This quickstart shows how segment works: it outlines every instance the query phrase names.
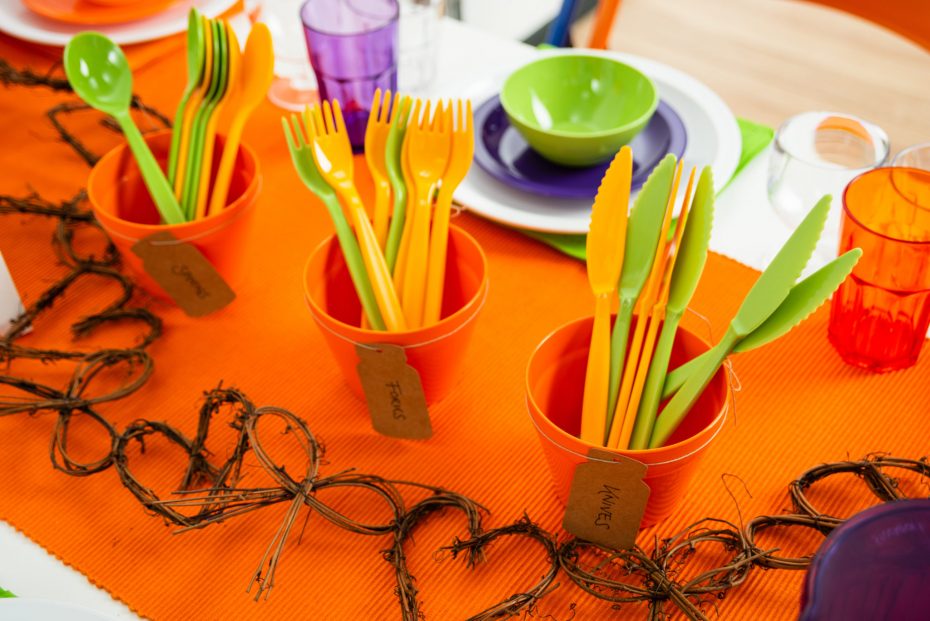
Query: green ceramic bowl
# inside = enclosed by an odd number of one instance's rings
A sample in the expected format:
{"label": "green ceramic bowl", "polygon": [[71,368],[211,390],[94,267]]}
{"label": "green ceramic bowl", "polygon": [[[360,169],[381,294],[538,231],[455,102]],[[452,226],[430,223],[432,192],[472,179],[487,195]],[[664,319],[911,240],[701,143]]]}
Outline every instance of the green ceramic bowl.
{"label": "green ceramic bowl", "polygon": [[547,56],[523,66],[510,75],[504,83],[500,96],[503,107],[510,121],[534,150],[550,161],[567,166],[589,166],[609,159],[643,129],[655,111],[658,101],[657,88],[648,77],[633,67],[610,58],[579,54]]}

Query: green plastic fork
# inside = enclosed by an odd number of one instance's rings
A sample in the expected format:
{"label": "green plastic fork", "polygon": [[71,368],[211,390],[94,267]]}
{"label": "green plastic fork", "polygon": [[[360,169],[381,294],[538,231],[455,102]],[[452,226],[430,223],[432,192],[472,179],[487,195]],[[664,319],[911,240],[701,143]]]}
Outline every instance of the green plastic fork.
{"label": "green plastic fork", "polygon": [[303,182],[325,205],[333,222],[338,240],[354,286],[370,325],[377,330],[385,331],[385,325],[377,305],[372,287],[363,262],[357,240],[349,225],[335,191],[324,179],[316,166],[309,143],[300,119],[292,114],[293,135],[286,117],[281,117],[285,136],[294,167]]}
{"label": "green plastic fork", "polygon": [[386,166],[393,192],[394,202],[392,215],[385,250],[385,257],[390,271],[394,271],[405,221],[408,196],[408,189],[403,178],[401,159],[403,152],[403,145],[411,110],[412,100],[411,96],[405,96],[398,106],[396,99],[386,145]]}

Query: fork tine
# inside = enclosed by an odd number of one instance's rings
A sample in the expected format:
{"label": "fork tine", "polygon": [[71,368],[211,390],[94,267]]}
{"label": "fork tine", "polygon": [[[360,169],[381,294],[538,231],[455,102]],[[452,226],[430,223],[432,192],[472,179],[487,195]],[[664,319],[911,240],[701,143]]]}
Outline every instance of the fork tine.
{"label": "fork tine", "polygon": [[380,118],[381,106],[381,89],[377,88],[374,94],[369,114],[369,122],[373,121],[378,122]]}
{"label": "fork tine", "polygon": [[399,120],[401,130],[405,131],[406,130],[410,120],[413,108],[413,98],[409,96],[405,96],[402,102]]}
{"label": "fork tine", "polygon": [[466,100],[466,108],[465,127],[468,132],[472,134],[474,121],[473,118],[472,103],[470,99]]}
{"label": "fork tine", "polygon": [[333,114],[330,102],[325,100],[323,103],[323,114],[324,124],[322,128],[327,135],[335,132],[335,125],[333,119]]}
{"label": "fork tine", "polygon": [[384,94],[384,98],[380,116],[378,120],[382,124],[389,124],[391,117],[391,104],[397,102],[392,102],[392,93],[390,90],[386,90]]}
{"label": "fork tine", "polygon": [[330,123],[334,121],[333,129],[338,133],[345,135],[347,135],[347,131],[339,102],[339,101],[334,98],[332,108],[332,116],[335,117],[330,119]]}
{"label": "fork tine", "polygon": [[442,133],[444,126],[445,106],[443,101],[440,98],[437,102],[433,120],[430,129],[434,132]]}
{"label": "fork tine", "polygon": [[410,130],[414,133],[419,130],[420,118],[422,110],[422,100],[416,97],[412,114],[408,123],[408,130]]}
{"label": "fork tine", "polygon": [[312,114],[310,118],[312,119],[313,131],[314,136],[318,136],[325,135],[325,127],[320,106],[312,106]]}
{"label": "fork tine", "polygon": [[309,141],[305,136],[302,120],[297,115],[292,113],[291,116],[291,120],[296,137],[297,143],[300,147],[305,147]]}
{"label": "fork tine", "polygon": [[287,144],[289,151],[293,153],[298,150],[297,146],[294,141],[294,139],[291,134],[291,130],[286,116],[282,116],[281,119],[284,133]]}
{"label": "fork tine", "polygon": [[463,132],[465,128],[465,121],[463,109],[463,103],[461,99],[456,101],[456,126],[454,132],[459,133]]}
{"label": "fork tine", "polygon": [[423,109],[423,114],[420,120],[419,129],[424,130],[428,130],[430,126],[431,108],[431,102],[428,98]]}

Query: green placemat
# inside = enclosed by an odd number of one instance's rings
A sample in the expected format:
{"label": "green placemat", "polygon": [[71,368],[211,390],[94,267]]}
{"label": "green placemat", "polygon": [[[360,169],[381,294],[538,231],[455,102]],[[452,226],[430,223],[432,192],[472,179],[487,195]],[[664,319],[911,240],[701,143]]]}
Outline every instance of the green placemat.
{"label": "green placemat", "polygon": [[[724,186],[724,190],[736,175],[757,155],[771,142],[774,132],[772,128],[743,119],[737,119],[741,134],[742,148],[740,159],[734,173]],[[525,234],[546,244],[574,258],[585,260],[586,234],[560,234],[544,233],[520,230]]]}
{"label": "green placemat", "polygon": [[12,593],[0,587],[0,598],[12,598],[16,596]]}

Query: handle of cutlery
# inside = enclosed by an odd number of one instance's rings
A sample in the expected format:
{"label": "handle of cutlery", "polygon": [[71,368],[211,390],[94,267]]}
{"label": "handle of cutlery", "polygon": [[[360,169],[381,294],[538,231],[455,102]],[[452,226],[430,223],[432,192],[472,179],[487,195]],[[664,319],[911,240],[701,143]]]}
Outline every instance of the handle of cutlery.
{"label": "handle of cutlery", "polygon": [[179,202],[182,196],[187,168],[188,154],[190,147],[190,137],[194,120],[195,112],[202,98],[199,92],[195,92],[193,96],[189,98],[183,112],[183,119],[180,125],[176,126],[173,131],[181,133],[178,143],[177,161],[173,178],[171,180],[175,197]]}
{"label": "handle of cutlery", "polygon": [[638,450],[647,448],[649,439],[653,431],[658,410],[662,398],[662,391],[665,380],[670,357],[680,318],[680,313],[668,313],[666,317],[649,366],[629,444],[629,449]]}
{"label": "handle of cutlery", "polygon": [[217,118],[214,112],[206,123],[203,140],[203,146],[200,161],[199,181],[196,189],[196,198],[194,210],[194,219],[201,219],[207,216],[207,202],[211,184],[211,178],[213,159],[213,153],[215,149],[216,127]]}
{"label": "handle of cutlery", "polygon": [[397,272],[396,267],[401,240],[404,229],[407,212],[407,191],[406,186],[394,186],[393,206],[393,213],[390,220],[389,230],[385,248],[385,257],[390,270],[396,277]]}
{"label": "handle of cutlery", "polygon": [[608,391],[607,422],[606,426],[609,430],[612,425],[617,401],[619,397],[620,382],[624,371],[624,365],[629,334],[629,327],[631,322],[635,300],[621,298],[619,308],[614,323],[611,335],[610,358],[610,371]]}
{"label": "handle of cutlery", "polygon": [[422,326],[424,299],[424,292],[426,277],[430,222],[430,200],[431,186],[417,186],[417,204],[414,214],[406,260],[405,272],[401,302],[408,324],[412,327],[418,327]]}
{"label": "handle of cutlery", "polygon": [[127,111],[115,117],[126,138],[128,145],[136,160],[144,181],[163,220],[168,224],[179,224],[186,221],[169,184],[144,139]]}
{"label": "handle of cutlery", "polygon": [[221,212],[226,206],[226,201],[234,165],[238,153],[240,140],[246,117],[242,115],[236,115],[233,120],[227,133],[222,155],[213,187],[208,208],[206,214],[210,215]]}
{"label": "handle of cutlery", "polygon": [[375,205],[373,217],[373,227],[379,246],[382,250],[386,249],[386,244],[388,232],[389,209],[391,194],[391,187],[387,180],[382,178],[377,178],[374,180],[375,188]]}
{"label": "handle of cutlery", "polygon": [[169,184],[173,184],[176,174],[178,163],[178,158],[180,147],[186,105],[190,97],[191,90],[185,90],[179,103],[176,112],[174,122],[172,128],[172,138],[169,152],[168,163],[168,172],[167,176]]}
{"label": "handle of cutlery", "polygon": [[623,426],[622,426],[616,448],[622,450],[630,448],[631,439],[635,425],[638,419],[638,414],[643,392],[655,350],[657,332],[659,323],[663,321],[664,307],[654,309],[649,321],[649,325],[637,366],[636,372]]}
{"label": "handle of cutlery", "polygon": [[700,396],[738,340],[738,338],[732,330],[728,330],[723,339],[715,347],[710,350],[711,354],[705,360],[688,379],[682,387],[669,402],[658,417],[649,444],[649,448],[656,448],[665,444],[684,419],[691,408]]}
{"label": "handle of cutlery", "polygon": [[406,329],[406,322],[382,253],[377,244],[377,240],[358,193],[352,188],[347,194],[349,209],[354,221],[354,225],[364,263],[375,294],[376,301],[387,329],[391,331],[402,331]]}
{"label": "handle of cutlery", "polygon": [[685,363],[667,373],[662,391],[662,399],[668,399],[683,386],[685,382],[706,359],[711,352],[709,351]]}
{"label": "handle of cutlery", "polygon": [[385,324],[382,318],[360,249],[356,238],[342,212],[342,208],[335,196],[330,195],[327,199],[323,199],[333,219],[337,237],[352,281],[361,304],[363,312],[371,327],[377,330],[385,330]]}
{"label": "handle of cutlery", "polygon": [[604,442],[607,408],[607,385],[609,380],[610,350],[610,316],[611,294],[596,296],[593,328],[586,370],[582,411],[581,430],[581,440],[596,446],[602,446]]}
{"label": "handle of cutlery", "polygon": [[423,321],[423,325],[431,325],[439,321],[443,297],[448,241],[448,236],[452,197],[451,191],[444,191],[441,187],[433,215],[433,220],[430,235]]}
{"label": "handle of cutlery", "polygon": [[609,430],[609,437],[606,447],[618,446],[621,432],[628,423],[627,409],[629,404],[638,367],[648,320],[648,316],[642,311],[638,318],[629,350],[626,356],[626,364],[624,368],[617,401],[615,407],[611,426]]}

